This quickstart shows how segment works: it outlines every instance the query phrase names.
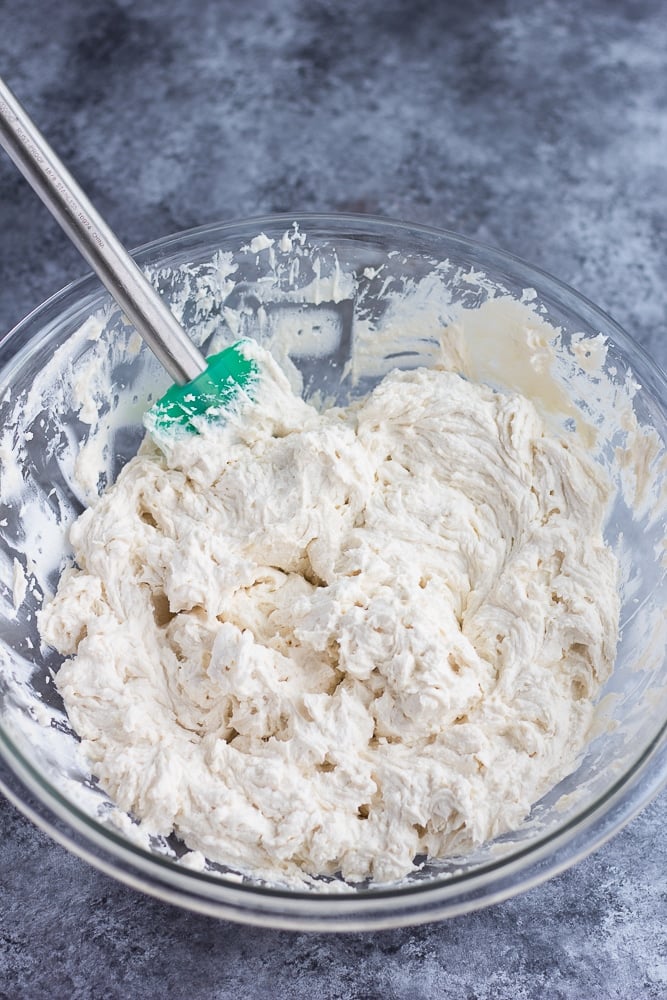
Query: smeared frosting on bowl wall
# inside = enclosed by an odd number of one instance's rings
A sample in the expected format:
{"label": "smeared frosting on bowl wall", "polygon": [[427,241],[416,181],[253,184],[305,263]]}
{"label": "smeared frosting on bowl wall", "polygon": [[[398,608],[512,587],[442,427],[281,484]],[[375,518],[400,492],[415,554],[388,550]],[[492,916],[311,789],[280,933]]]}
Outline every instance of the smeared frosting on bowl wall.
{"label": "smeared frosting on bowl wall", "polygon": [[[173,828],[195,852],[185,856],[191,868],[216,858],[256,877],[288,881],[341,868],[348,878],[398,879],[422,853],[473,856],[474,845],[510,828],[520,834],[532,803],[531,824],[590,790],[607,766],[613,710],[629,687],[612,672],[620,596],[623,606],[621,642],[636,644],[638,669],[660,654],[665,617],[644,598],[663,569],[635,564],[632,527],[659,546],[665,535],[665,448],[642,414],[639,385],[604,338],[563,331],[529,288],[519,297],[482,275],[433,260],[354,261],[354,251],[311,246],[305,234],[293,229],[281,237],[257,236],[242,251],[152,273],[195,340],[213,352],[241,336],[253,337],[277,364],[262,355],[267,378],[253,414],[164,455],[148,442],[118,477],[119,468],[138,446],[141,413],[167,382],[118,315],[106,309],[79,327],[21,397],[8,399],[0,457],[3,499],[21,520],[20,562],[28,590],[17,615],[25,625],[46,596],[42,631],[70,656],[57,678],[85,754],[62,731],[66,724],[53,699],[48,713],[56,730],[40,741],[65,793],[91,815],[112,819],[126,835],[174,856]],[[30,686],[31,660],[13,657],[4,663],[41,722],[50,720]],[[48,605],[66,549],[66,531],[84,505],[90,508],[71,531],[81,571],[66,569],[58,600]],[[576,767],[585,748],[589,781],[547,790]],[[641,733],[641,714],[625,713],[615,747]],[[36,490],[24,470],[37,464],[50,489]],[[48,462],[26,436],[34,431],[50,440]],[[81,780],[91,769],[112,796]]]}

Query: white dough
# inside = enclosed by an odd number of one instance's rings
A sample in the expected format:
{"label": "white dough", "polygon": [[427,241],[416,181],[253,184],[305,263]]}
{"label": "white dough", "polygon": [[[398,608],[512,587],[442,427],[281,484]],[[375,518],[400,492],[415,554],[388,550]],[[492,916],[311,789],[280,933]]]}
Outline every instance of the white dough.
{"label": "white dough", "polygon": [[93,772],[116,803],[158,834],[177,832],[190,851],[275,881],[339,872],[347,879],[394,880],[411,871],[416,855],[455,856],[522,823],[533,803],[572,769],[587,739],[596,695],[612,669],[618,630],[617,566],[601,535],[610,486],[574,436],[547,433],[532,403],[520,395],[497,392],[442,369],[392,373],[360,405],[320,413],[294,396],[271,357],[252,347],[264,374],[255,404],[243,406],[225,425],[179,439],[165,456],[149,438],[109,491],[71,527],[77,567],[64,572],[55,598],[41,615],[44,638],[68,656],[56,681]]}

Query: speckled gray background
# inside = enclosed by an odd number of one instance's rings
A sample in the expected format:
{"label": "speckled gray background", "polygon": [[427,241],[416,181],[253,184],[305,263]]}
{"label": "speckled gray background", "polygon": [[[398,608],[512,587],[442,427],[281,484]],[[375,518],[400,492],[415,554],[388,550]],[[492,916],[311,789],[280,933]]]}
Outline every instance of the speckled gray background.
{"label": "speckled gray background", "polygon": [[[513,251],[578,287],[638,337],[664,365],[667,359],[667,15],[662,0],[562,0],[309,2],[305,0],[59,0],[0,1],[0,72],[7,78],[125,242],[131,246],[201,222],[278,211],[351,210],[388,215],[450,228]],[[451,922],[387,933],[337,937],[251,930],[181,912],[114,883],[50,842],[7,803],[0,800],[0,998],[356,998],[456,998],[492,1000],[667,997],[667,795],[663,795],[598,854],[522,897]],[[85,267],[4,156],[0,157],[0,330],[4,331]]]}

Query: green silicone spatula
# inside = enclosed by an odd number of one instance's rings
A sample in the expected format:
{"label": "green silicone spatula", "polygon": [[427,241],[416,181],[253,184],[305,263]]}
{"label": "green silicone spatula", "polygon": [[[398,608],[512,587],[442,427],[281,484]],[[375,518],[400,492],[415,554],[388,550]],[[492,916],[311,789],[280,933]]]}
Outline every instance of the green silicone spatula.
{"label": "green silicone spatula", "polygon": [[109,292],[172,378],[175,384],[149,411],[147,423],[152,430],[197,432],[198,418],[220,415],[242,391],[250,395],[259,374],[256,363],[244,354],[242,341],[207,359],[196,348],[157,292],[88,199],[4,82],[0,78],[0,143],[101,280]]}

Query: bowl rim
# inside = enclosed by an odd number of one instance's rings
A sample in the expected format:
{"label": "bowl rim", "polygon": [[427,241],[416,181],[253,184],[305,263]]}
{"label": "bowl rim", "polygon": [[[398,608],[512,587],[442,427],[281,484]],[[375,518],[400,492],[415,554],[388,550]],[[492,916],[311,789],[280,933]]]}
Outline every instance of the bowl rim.
{"label": "bowl rim", "polygon": [[[518,255],[480,240],[468,237],[451,230],[371,214],[306,212],[284,212],[245,217],[240,219],[216,221],[188,228],[141,243],[128,252],[141,264],[146,266],[148,257],[157,251],[176,245],[182,246],[199,243],[205,238],[217,233],[227,236],[246,231],[251,227],[279,226],[288,229],[295,225],[308,224],[307,233],[311,232],[313,226],[334,227],[343,224],[369,227],[379,233],[391,230],[446,240],[451,244],[480,252],[510,263],[527,276],[539,277],[551,290],[573,297],[586,313],[607,325],[622,344],[628,347],[640,357],[651,373],[655,373],[664,384],[660,387],[667,393],[667,371],[611,315],[574,287],[537,265],[531,264]],[[0,334],[0,352],[6,348],[10,341],[21,337],[32,323],[81,291],[87,293],[89,307],[98,300],[108,300],[109,296],[94,273],[88,270],[53,293],[31,310],[4,334]],[[4,366],[0,366],[0,376],[4,375]]]}
{"label": "bowl rim", "polygon": [[[320,893],[243,883],[215,874],[192,871],[175,861],[139,847],[80,809],[40,775],[0,724],[0,790],[34,822],[69,849],[107,873],[146,892],[197,911],[243,922],[293,929],[336,930],[378,929],[422,922],[466,912],[515,895],[574,864],[614,835],[667,784],[667,719],[619,779],[557,829],[467,873],[386,888],[375,886],[362,893]],[[362,238],[404,233],[443,243],[443,260],[453,247],[512,266],[512,278],[558,298],[571,298],[587,324],[601,325],[616,344],[633,355],[633,372],[638,360],[644,386],[648,382],[664,414],[667,379],[661,367],[614,319],[572,287],[515,255],[450,231],[376,216],[347,213],[281,213],[202,225],[146,242],[131,252],[141,265],[149,266],[152,254],[166,256],[162,266],[169,266],[169,250],[182,253],[198,246],[212,253],[211,239],[250,238],[265,229],[288,229],[295,223],[308,235],[334,241],[352,228]],[[48,317],[66,314],[71,321],[98,308],[109,295],[90,272],[68,283],[31,311],[0,339],[0,352],[5,353],[18,341],[18,349],[2,361],[0,382],[20,363],[24,352],[38,339],[49,335]]]}
{"label": "bowl rim", "polygon": [[[537,265],[533,265],[515,253],[444,228],[371,214],[307,212],[283,212],[244,217],[240,219],[215,221],[188,228],[141,243],[128,252],[142,264],[146,264],[145,258],[159,250],[175,245],[195,244],[216,233],[230,236],[236,232],[240,234],[252,227],[279,226],[288,229],[295,225],[307,224],[309,233],[313,226],[361,225],[376,230],[378,234],[389,229],[446,240],[452,244],[481,252],[511,263],[526,274],[539,277],[552,289],[573,297],[585,310],[609,326],[624,345],[629,345],[654,372],[658,373],[664,384],[662,388],[667,390],[667,371],[611,315],[574,287]],[[11,328],[0,336],[0,350],[6,347],[9,341],[24,333],[28,326],[79,291],[85,291],[94,300],[108,299],[108,295],[94,273],[89,270],[61,287],[32,309]]]}

